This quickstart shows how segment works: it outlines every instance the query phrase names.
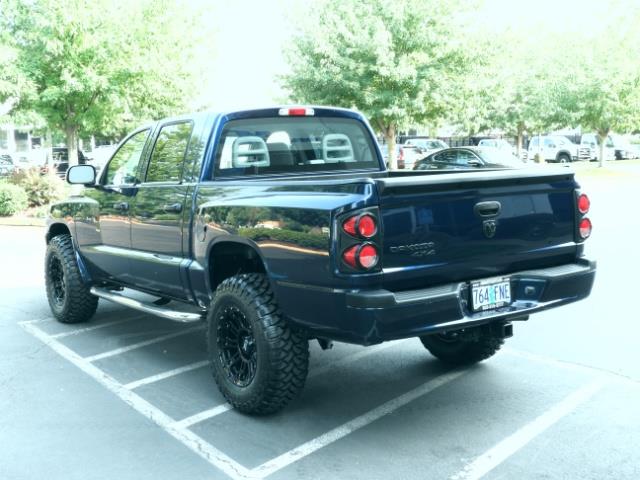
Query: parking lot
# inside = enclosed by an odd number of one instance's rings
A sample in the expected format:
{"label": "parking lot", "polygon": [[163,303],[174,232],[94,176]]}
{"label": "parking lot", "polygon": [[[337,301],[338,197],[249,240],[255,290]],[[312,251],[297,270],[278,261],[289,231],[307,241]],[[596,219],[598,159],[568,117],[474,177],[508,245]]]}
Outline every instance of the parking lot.
{"label": "parking lot", "polygon": [[250,478],[485,479],[591,478],[640,479],[640,370],[635,278],[640,262],[635,243],[640,234],[637,220],[626,221],[623,212],[633,205],[637,177],[592,179],[585,182],[593,203],[594,234],[587,252],[600,262],[594,294],[586,301],[533,316],[529,322],[514,324],[514,336],[495,358],[467,369],[448,369],[434,359],[415,338],[367,348],[341,344],[326,352],[312,343],[310,373],[303,395],[279,414],[266,417],[248,417],[231,410],[216,389],[207,365],[202,326],[178,324],[103,302],[91,323],[65,326],[51,319],[44,293],[42,275],[43,231],[35,228],[0,227],[3,272],[0,287],[0,479],[184,478],[197,479]]}

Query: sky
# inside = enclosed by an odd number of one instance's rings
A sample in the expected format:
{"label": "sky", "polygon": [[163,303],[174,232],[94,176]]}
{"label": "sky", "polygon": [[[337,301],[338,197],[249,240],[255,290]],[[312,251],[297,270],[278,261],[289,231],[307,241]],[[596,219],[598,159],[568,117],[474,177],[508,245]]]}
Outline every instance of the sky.
{"label": "sky", "polygon": [[[204,65],[202,91],[196,106],[204,105],[213,110],[256,106],[280,103],[284,95],[279,87],[277,77],[288,70],[283,52],[289,38],[295,30],[295,17],[313,15],[314,0],[241,0],[218,2],[213,8],[211,0],[200,0],[205,7],[205,19],[215,30],[212,40],[212,47]],[[473,12],[475,20],[486,27],[498,31],[508,28],[523,29],[533,35],[543,35],[545,31],[560,29],[564,31],[596,32],[600,29],[612,4],[631,0],[484,0],[483,6]]]}

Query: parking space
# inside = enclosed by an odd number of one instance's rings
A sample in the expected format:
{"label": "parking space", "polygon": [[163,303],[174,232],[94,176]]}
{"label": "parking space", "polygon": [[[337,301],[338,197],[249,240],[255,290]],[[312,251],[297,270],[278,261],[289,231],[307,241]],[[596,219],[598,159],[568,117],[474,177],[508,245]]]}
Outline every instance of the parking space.
{"label": "parking space", "polygon": [[515,335],[496,357],[468,369],[450,371],[429,355],[415,338],[367,348],[341,344],[326,352],[311,343],[310,375],[302,395],[278,415],[251,418],[229,409],[215,386],[207,364],[202,327],[172,323],[101,301],[97,315],[86,325],[63,325],[51,320],[43,290],[42,271],[43,240],[40,231],[0,229],[0,251],[22,253],[7,259],[8,270],[20,269],[13,282],[8,274],[0,278],[0,446],[0,478],[11,480],[42,478],[73,480],[116,478],[123,480],[265,478],[277,480],[342,478],[401,479],[596,479],[637,480],[640,476],[640,390],[637,316],[633,301],[638,258],[632,257],[634,239],[640,234],[636,222],[620,222],[606,213],[632,201],[633,189],[598,183],[588,186],[593,195],[595,232],[587,251],[600,261],[596,287],[589,300],[534,316],[529,322],[514,324]]}
{"label": "parking space", "polygon": [[[525,452],[540,442],[552,457],[557,437],[545,433],[549,428],[571,438],[574,411],[579,412],[596,394],[608,398],[602,391],[609,382],[638,394],[638,384],[592,370],[508,348],[489,362],[464,369],[447,369],[429,355],[417,340],[398,341],[367,348],[340,344],[325,353],[313,342],[309,378],[303,394],[279,415],[252,418],[230,409],[214,385],[207,362],[203,326],[178,324],[116,307],[101,311],[91,323],[79,326],[59,324],[50,319],[21,322],[22,327],[86,373],[211,465],[213,478],[217,472],[232,478],[335,478],[336,474],[349,477],[362,468],[375,467],[366,478],[424,478],[425,464],[441,478],[466,480],[513,469],[511,458],[529,468],[530,458]],[[589,415],[576,417],[579,425],[589,424]]]}

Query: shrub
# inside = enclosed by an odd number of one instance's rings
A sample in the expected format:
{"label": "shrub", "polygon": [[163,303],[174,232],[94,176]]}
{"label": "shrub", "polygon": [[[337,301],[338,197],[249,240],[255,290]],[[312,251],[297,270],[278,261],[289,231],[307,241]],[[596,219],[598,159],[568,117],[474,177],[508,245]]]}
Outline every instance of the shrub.
{"label": "shrub", "polygon": [[46,205],[63,198],[66,193],[66,185],[60,178],[52,174],[41,175],[38,170],[33,169],[15,174],[12,178],[12,183],[21,187],[27,192],[29,206],[34,207]]}
{"label": "shrub", "polygon": [[27,208],[28,198],[24,189],[16,185],[5,183],[0,183],[0,216],[10,216]]}

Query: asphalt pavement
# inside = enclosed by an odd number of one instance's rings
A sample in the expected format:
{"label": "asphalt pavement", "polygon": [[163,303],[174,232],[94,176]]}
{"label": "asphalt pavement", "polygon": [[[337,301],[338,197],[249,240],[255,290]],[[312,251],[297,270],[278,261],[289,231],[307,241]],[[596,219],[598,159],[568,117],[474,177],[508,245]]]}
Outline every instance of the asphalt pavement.
{"label": "asphalt pavement", "polygon": [[82,325],[63,325],[52,321],[43,289],[44,230],[30,227],[0,227],[0,480],[181,479],[267,478],[280,479],[541,479],[640,479],[640,369],[638,287],[640,222],[635,216],[639,178],[634,172],[626,176],[589,177],[582,182],[592,201],[593,236],[588,242],[588,255],[598,260],[598,273],[592,297],[582,302],[535,315],[527,322],[514,323],[514,335],[498,355],[472,368],[451,370],[438,363],[415,338],[368,348],[339,344],[327,352],[312,344],[310,374],[303,395],[281,413],[267,417],[247,417],[230,409],[216,389],[207,366],[201,327],[173,323],[102,301],[94,320]]}

